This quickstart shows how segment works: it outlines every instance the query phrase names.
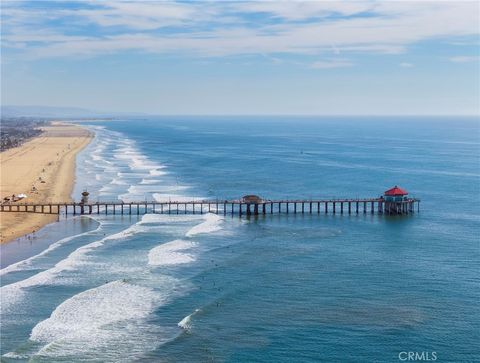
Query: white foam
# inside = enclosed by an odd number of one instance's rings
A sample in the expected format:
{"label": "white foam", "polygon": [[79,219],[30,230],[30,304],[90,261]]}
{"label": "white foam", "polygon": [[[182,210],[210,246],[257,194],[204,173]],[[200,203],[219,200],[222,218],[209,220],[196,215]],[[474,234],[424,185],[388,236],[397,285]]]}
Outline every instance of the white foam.
{"label": "white foam", "polygon": [[[106,129],[106,127],[101,125],[89,125],[88,127],[94,130],[96,130],[101,131]],[[99,143],[101,143],[100,141]]]}
{"label": "white foam", "polygon": [[75,269],[77,266],[82,264],[83,259],[88,253],[97,248],[102,246],[106,241],[126,238],[134,234],[143,230],[141,227],[136,224],[124,230],[115,234],[106,237],[102,239],[88,244],[77,249],[71,253],[64,259],[60,261],[53,267],[38,273],[26,279],[10,284],[2,286],[0,289],[2,312],[8,311],[15,306],[24,295],[23,289],[29,287],[50,284],[60,272]]}
{"label": "white foam", "polygon": [[115,187],[114,187],[109,184],[104,185],[102,188],[99,189],[99,193],[111,192],[115,191]]}
{"label": "white foam", "polygon": [[195,257],[191,254],[185,253],[180,251],[189,250],[197,244],[191,241],[181,240],[175,240],[156,247],[150,250],[148,256],[148,264],[150,265],[159,266],[183,264],[189,263],[195,261]]}
{"label": "white foam", "polygon": [[192,317],[200,311],[200,309],[195,309],[195,311],[181,320],[177,325],[181,328],[188,332],[190,332],[192,327],[192,323],[191,321]]}
{"label": "white foam", "polygon": [[103,168],[104,172],[109,173],[115,174],[118,171],[119,167],[117,166],[107,166]]}
{"label": "white foam", "polygon": [[161,343],[160,334],[157,328],[147,323],[146,319],[165,298],[157,293],[153,289],[120,281],[116,281],[84,291],[66,300],[55,309],[49,318],[38,323],[32,330],[30,337],[32,341],[47,344],[36,354],[40,356],[69,357],[88,356],[103,361],[102,356],[107,353],[107,361],[129,361],[140,354],[153,349]]}
{"label": "white foam", "polygon": [[180,202],[178,203],[190,202],[194,200],[198,200],[199,201],[203,199],[201,198],[196,198],[179,194],[169,194],[157,193],[153,193],[152,195],[155,200],[159,202]]}
{"label": "white foam", "polygon": [[158,164],[151,161],[143,155],[139,154],[138,156],[133,156],[131,155],[129,156],[131,161],[129,165],[132,169],[147,170],[151,171],[152,170],[157,170],[162,167],[158,165]]}
{"label": "white foam", "polygon": [[141,155],[140,153],[135,150],[131,147],[126,147],[122,149],[116,149],[114,150],[115,154],[114,158],[121,160],[129,160],[133,157],[140,157]]}
{"label": "white foam", "polygon": [[139,184],[147,184],[145,185],[154,184],[158,184],[162,182],[161,180],[157,179],[148,179],[144,178]]}
{"label": "white foam", "polygon": [[143,224],[157,223],[161,222],[163,215],[157,214],[145,214],[144,216],[143,214],[142,220],[138,223]]}
{"label": "white foam", "polygon": [[125,172],[117,172],[116,176],[117,175],[119,177],[144,177],[145,175],[145,173],[141,173]]}
{"label": "white foam", "polygon": [[187,237],[193,236],[199,234],[211,233],[218,231],[222,229],[221,224],[223,222],[223,218],[215,214],[209,213],[204,216],[205,221],[202,223],[191,228],[186,234]]}
{"label": "white foam", "polygon": [[72,236],[64,238],[48,246],[49,247],[38,254],[30,257],[24,260],[17,262],[6,267],[0,270],[0,277],[8,273],[15,271],[24,270],[26,267],[31,265],[32,261],[38,258],[47,254],[65,244],[70,241],[82,236],[89,235],[98,232],[101,228],[101,223],[95,230],[82,233]]}
{"label": "white foam", "polygon": [[193,221],[197,221],[201,219],[201,215],[183,214],[176,214],[172,215],[166,214],[162,214],[156,213],[158,214],[147,214],[143,215],[142,220],[138,222],[139,226],[145,225],[158,224],[165,224],[169,226],[172,226],[177,223],[189,222]]}
{"label": "white foam", "polygon": [[159,170],[165,167],[161,166],[157,166],[157,168],[149,171],[149,174],[153,176],[159,176],[167,174],[165,171]]}
{"label": "white foam", "polygon": [[40,342],[51,342],[55,340],[76,337],[88,339],[104,326],[123,320],[145,317],[153,308],[155,296],[151,289],[119,281],[115,281],[110,283],[85,291],[66,300],[55,309],[49,318],[36,325],[31,332],[31,339]]}
{"label": "white foam", "polygon": [[103,157],[101,156],[97,153],[91,153],[90,155],[93,160],[94,162],[95,160],[95,165],[98,165],[98,163],[102,163],[110,165],[114,164],[112,162],[107,160]]}
{"label": "white foam", "polygon": [[[128,192],[134,194],[144,193],[148,192],[169,193],[182,190],[186,190],[190,188],[188,186],[176,185],[164,185],[154,184],[150,184],[148,185],[133,185],[128,188]],[[171,194],[167,194],[170,195],[171,197]]]}
{"label": "white foam", "polygon": [[26,359],[30,358],[30,356],[26,354],[20,354],[13,352],[9,352],[5,354],[3,354],[3,357],[7,358],[16,359]]}
{"label": "white foam", "polygon": [[127,182],[124,181],[119,178],[114,178],[110,183],[110,184],[117,185],[127,185]]}

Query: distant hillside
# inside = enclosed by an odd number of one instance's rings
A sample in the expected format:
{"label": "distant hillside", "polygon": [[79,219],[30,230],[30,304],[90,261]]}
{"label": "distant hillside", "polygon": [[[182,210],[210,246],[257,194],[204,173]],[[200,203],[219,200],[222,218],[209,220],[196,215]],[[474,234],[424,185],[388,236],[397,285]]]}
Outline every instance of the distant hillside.
{"label": "distant hillside", "polygon": [[40,106],[22,106],[6,105],[1,107],[1,117],[31,117],[54,118],[91,118],[96,117],[103,118],[127,116],[143,116],[146,114],[140,113],[108,112],[102,112],[73,107],[62,107]]}

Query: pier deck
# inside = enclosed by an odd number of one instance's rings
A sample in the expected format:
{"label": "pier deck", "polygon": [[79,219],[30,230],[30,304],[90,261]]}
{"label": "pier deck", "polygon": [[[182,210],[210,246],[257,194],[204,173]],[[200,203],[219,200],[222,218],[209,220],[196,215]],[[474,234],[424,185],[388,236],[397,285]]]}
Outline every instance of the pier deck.
{"label": "pier deck", "polygon": [[29,203],[9,202],[0,204],[0,212],[16,212],[72,215],[91,214],[123,214],[137,215],[150,213],[167,214],[195,214],[214,213],[224,215],[245,215],[276,214],[280,213],[293,214],[357,214],[361,213],[407,215],[419,210],[420,199],[406,198],[400,201],[391,202],[381,198],[355,199],[269,200],[263,200],[259,202],[251,203],[240,200],[200,200],[159,202],[155,201],[127,202],[120,201],[79,203],[73,202]]}

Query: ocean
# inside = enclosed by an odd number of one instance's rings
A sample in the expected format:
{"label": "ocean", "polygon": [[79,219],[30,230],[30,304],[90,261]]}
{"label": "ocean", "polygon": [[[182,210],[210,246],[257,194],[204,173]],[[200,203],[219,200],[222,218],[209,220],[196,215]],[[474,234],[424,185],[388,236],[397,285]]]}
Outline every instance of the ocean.
{"label": "ocean", "polygon": [[249,193],[269,198],[335,198],[377,197],[396,184],[421,200],[420,212],[406,216],[388,216],[365,214],[291,214],[244,217],[216,215],[122,215],[61,216],[59,222],[45,227],[31,240],[24,239],[1,246],[1,362],[402,362],[409,352],[440,362],[480,362],[479,254],[480,218],[480,126],[477,119],[456,117],[165,117],[82,123],[97,134],[93,142],[78,155],[75,199],[87,188],[91,200],[145,200],[236,199]]}

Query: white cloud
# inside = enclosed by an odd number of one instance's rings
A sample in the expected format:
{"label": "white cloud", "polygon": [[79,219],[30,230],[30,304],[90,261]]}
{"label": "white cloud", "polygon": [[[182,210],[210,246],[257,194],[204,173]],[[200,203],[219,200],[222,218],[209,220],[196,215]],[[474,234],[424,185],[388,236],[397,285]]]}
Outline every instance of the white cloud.
{"label": "white cloud", "polygon": [[411,63],[405,62],[403,62],[399,64],[400,67],[405,68],[411,68],[415,66]]}
{"label": "white cloud", "polygon": [[[82,1],[81,9],[55,9],[48,11],[22,7],[22,2],[3,9],[2,22],[2,48],[22,49],[33,57],[48,57],[103,54],[133,50],[156,53],[188,53],[198,56],[217,56],[251,54],[310,54],[335,53],[353,52],[398,54],[406,51],[409,45],[430,39],[455,38],[479,34],[479,4],[475,2],[361,2],[284,1],[244,2],[215,2],[117,1],[102,1]],[[48,20],[66,20],[76,29],[75,35],[51,24]],[[271,17],[273,21],[252,21],[246,13]],[[94,33],[88,29],[92,23],[100,29]],[[369,12],[369,17],[358,17],[354,14]],[[158,31],[167,27],[171,30],[167,33]]]}
{"label": "white cloud", "polygon": [[353,63],[348,60],[344,59],[329,59],[331,60],[319,61],[315,62],[310,65],[311,68],[319,69],[323,69],[340,68],[349,67],[353,66]]}
{"label": "white cloud", "polygon": [[450,61],[456,63],[464,63],[475,62],[480,60],[480,57],[478,56],[457,56],[449,58]]}
{"label": "white cloud", "polygon": [[370,2],[352,1],[289,1],[281,0],[279,1],[259,1],[238,3],[234,5],[234,10],[249,13],[266,13],[272,16],[288,20],[300,20],[312,18],[320,18],[334,15],[340,15],[347,16],[367,11],[373,9],[374,4]]}
{"label": "white cloud", "polygon": [[[101,3],[102,7],[98,9],[89,9],[64,11],[62,15],[77,16],[83,17],[89,21],[104,27],[119,26],[124,26],[132,29],[145,30],[155,29],[168,26],[185,24],[196,15],[197,6],[170,2],[138,1],[134,2],[130,1],[120,1],[105,1]],[[95,6],[100,3],[94,2]]]}

